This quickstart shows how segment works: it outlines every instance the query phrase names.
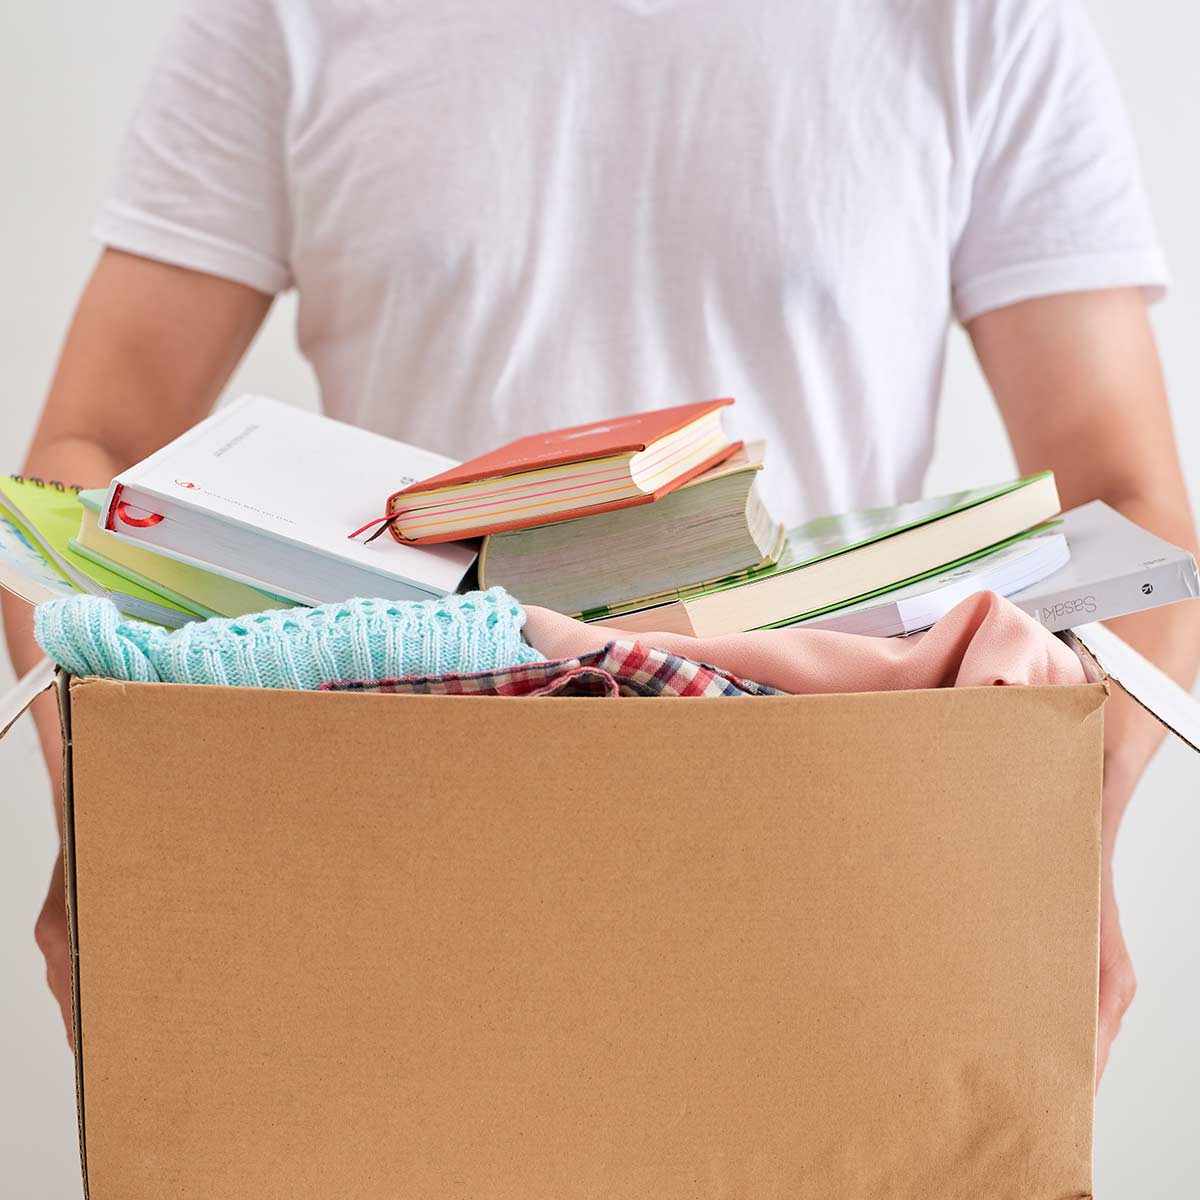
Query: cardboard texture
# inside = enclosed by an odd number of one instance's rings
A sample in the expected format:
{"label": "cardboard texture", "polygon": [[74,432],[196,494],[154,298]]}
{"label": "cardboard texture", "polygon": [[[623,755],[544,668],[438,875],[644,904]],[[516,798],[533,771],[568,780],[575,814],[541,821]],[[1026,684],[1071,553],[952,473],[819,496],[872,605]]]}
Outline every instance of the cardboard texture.
{"label": "cardboard texture", "polygon": [[1048,1200],[1090,1196],[1103,684],[746,700],[547,700],[275,692],[80,681],[70,687],[69,857],[77,962],[82,1131],[90,1200],[209,1197],[684,1200],[977,1197]]}

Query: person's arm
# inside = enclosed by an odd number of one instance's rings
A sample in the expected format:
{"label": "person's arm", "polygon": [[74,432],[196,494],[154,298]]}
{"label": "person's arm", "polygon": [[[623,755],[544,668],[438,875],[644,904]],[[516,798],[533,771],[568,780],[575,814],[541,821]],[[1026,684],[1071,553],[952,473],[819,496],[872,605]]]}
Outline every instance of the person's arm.
{"label": "person's arm", "polygon": [[[1195,551],[1196,533],[1175,441],[1158,353],[1141,290],[1132,288],[1067,294],[1026,301],[979,315],[967,328],[1004,420],[1022,472],[1053,468],[1064,509],[1098,497],[1162,538]],[[1163,735],[1161,727],[1125,695],[1115,692],[1106,709],[1100,997],[1097,1078],[1102,1074],[1111,1044],[1135,991],[1135,975],[1121,931],[1113,889],[1112,854],[1119,824],[1133,791]],[[1200,604],[1176,604],[1109,622],[1117,633],[1187,688],[1191,686],[1200,663]]]}
{"label": "person's arm", "polygon": [[[270,297],[242,284],[106,249],[86,287],[68,333],[54,379],[25,464],[26,474],[88,486],[106,486],[116,473],[143,458],[199,420],[210,410],[228,377],[257,332],[272,302]],[[70,993],[62,870],[56,861],[52,870],[49,894],[37,922],[36,937],[46,959],[48,979],[70,1032]],[[32,638],[32,612],[25,603],[5,594],[2,603],[4,630],[13,665],[20,676],[42,657]],[[45,694],[32,708],[56,801],[61,789],[61,741],[53,697]],[[54,807],[61,834],[61,809]]]}

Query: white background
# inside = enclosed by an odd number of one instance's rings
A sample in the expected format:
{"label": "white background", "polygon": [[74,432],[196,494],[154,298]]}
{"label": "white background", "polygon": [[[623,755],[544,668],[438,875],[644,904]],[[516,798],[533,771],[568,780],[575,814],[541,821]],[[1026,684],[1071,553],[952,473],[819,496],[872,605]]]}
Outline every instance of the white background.
{"label": "white background", "polygon": [[[97,4],[34,0],[0,5],[0,454],[0,470],[18,470],[74,302],[96,255],[86,233],[142,76],[174,6],[125,0]],[[1117,1045],[1099,1102],[1096,1148],[1097,1196],[1146,1200],[1196,1195],[1200,1172],[1200,1036],[1197,1031],[1200,960],[1195,918],[1200,911],[1200,761],[1176,743],[1161,750],[1130,810],[1118,849],[1118,891],[1141,988]],[[71,1063],[31,934],[55,850],[51,803],[30,724],[23,722],[0,745],[0,1193],[43,1200],[77,1200],[80,1194]],[[1171,297],[1155,313],[1192,495],[1200,495],[1200,420],[1194,401],[1200,386],[1200,179],[1196,150],[1200,131],[1200,74],[1195,59],[1200,19],[1194,6],[1172,0],[1094,0],[1091,6],[1116,68],[1141,148],[1148,184],[1175,281]],[[1013,471],[1004,436],[962,337],[952,347],[938,455],[927,487],[933,493],[1001,478]],[[284,298],[231,386],[314,404],[313,378],[293,350],[294,304]],[[0,692],[12,681],[6,661],[0,661]]]}

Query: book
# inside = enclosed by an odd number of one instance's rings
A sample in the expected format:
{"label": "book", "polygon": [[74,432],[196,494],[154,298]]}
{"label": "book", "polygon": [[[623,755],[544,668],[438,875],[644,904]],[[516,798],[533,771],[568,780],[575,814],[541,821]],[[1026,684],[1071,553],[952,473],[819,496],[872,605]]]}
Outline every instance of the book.
{"label": "book", "polygon": [[840,607],[829,613],[795,622],[793,626],[878,637],[902,636],[928,629],[958,604],[978,591],[991,591],[1007,598],[1045,580],[1070,562],[1071,550],[1060,523],[1021,534],[1007,545],[903,587],[890,589],[880,595]]}
{"label": "book", "polygon": [[378,509],[379,500],[400,478],[419,480],[451,468],[452,459],[262,396],[245,396],[217,412],[111,482],[100,526],[123,540],[302,605],[335,602],[356,596],[403,600],[434,598],[454,591],[476,559],[476,548],[468,545],[410,546],[382,538],[368,545],[351,539],[347,534]]}
{"label": "book", "polygon": [[81,490],[79,497],[82,509],[79,531],[69,544],[75,553],[139,585],[152,588],[207,617],[234,617],[274,608],[292,607],[291,603],[220,575],[126,542],[100,529],[100,516],[106,495],[105,489]]}
{"label": "book", "polygon": [[483,541],[478,567],[480,587],[502,586],[522,602],[575,614],[616,600],[657,595],[669,589],[715,580],[776,561],[783,549],[786,530],[768,513],[757,488],[766,445],[759,442],[745,445],[726,460],[684,484],[654,504],[623,508],[573,520],[491,535]]}
{"label": "book", "polygon": [[734,401],[723,399],[619,417],[521,438],[499,449],[394,492],[387,502],[387,516],[380,520],[399,542],[439,542],[516,530],[655,501],[730,456],[741,444],[728,438],[722,426],[723,409]]}
{"label": "book", "polygon": [[1200,598],[1200,580],[1194,555],[1148,532],[1098,499],[1064,513],[1062,529],[1070,547],[1070,561],[1049,577],[1009,597],[1013,602],[1053,633],[1087,623],[1101,621],[1184,600]]}
{"label": "book", "polygon": [[0,539],[5,547],[4,566],[0,573],[0,585],[31,603],[79,592],[108,597],[125,615],[176,628],[202,614],[150,587],[137,584],[72,551],[70,543],[79,526],[82,511],[77,488],[38,479],[0,474],[0,514],[7,524]]}
{"label": "book", "polygon": [[737,580],[723,582],[713,587],[683,591],[671,602],[633,611],[609,607],[602,616],[589,614],[589,620],[605,620],[631,632],[665,631],[704,637],[787,624],[965,562],[1052,518],[1058,512],[1059,504],[1053,473],[1048,471],[1010,482],[892,506],[816,519],[790,532],[784,553],[776,564]]}
{"label": "book", "polygon": [[0,587],[33,605],[53,599],[75,594],[79,591],[46,556],[25,528],[11,519],[7,514],[0,514]]}

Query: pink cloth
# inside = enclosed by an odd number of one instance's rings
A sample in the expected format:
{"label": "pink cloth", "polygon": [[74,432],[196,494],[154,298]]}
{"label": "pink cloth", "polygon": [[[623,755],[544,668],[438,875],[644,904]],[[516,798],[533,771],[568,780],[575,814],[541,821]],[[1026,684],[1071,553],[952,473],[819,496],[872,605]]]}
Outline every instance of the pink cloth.
{"label": "pink cloth", "polygon": [[603,647],[612,640],[634,640],[786,692],[800,694],[919,689],[961,686],[1079,684],[1086,681],[1082,665],[1071,649],[1011,603],[989,591],[965,599],[926,633],[904,638],[876,638],[828,631],[791,628],[733,634],[714,638],[697,638],[671,633],[631,633],[614,626],[583,623],[547,609],[526,606],[525,638],[548,659],[571,658]]}

